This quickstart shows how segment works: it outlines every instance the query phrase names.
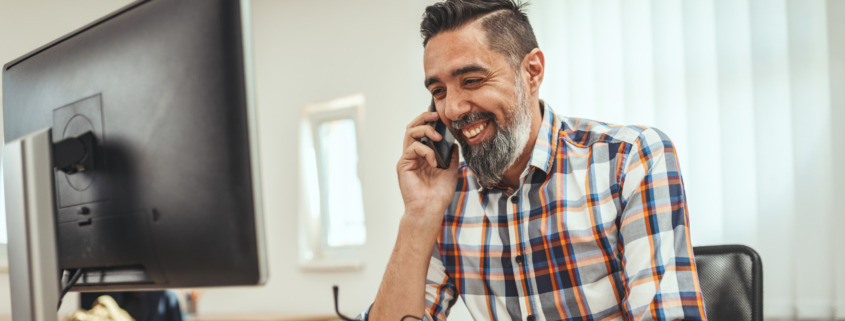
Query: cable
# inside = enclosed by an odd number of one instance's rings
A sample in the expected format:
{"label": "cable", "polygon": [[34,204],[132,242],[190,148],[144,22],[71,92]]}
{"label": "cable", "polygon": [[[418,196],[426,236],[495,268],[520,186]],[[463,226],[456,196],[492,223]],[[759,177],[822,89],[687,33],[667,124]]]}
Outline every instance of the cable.
{"label": "cable", "polygon": [[[333,285],[334,300],[335,310],[337,315],[342,319],[348,321],[355,321],[355,319],[352,319],[344,315],[339,312],[338,303],[338,297],[339,287],[335,285],[334,287]],[[422,318],[411,315],[404,315],[400,320],[400,321],[404,321],[406,318],[410,318],[416,320],[423,320]]]}
{"label": "cable", "polygon": [[[81,268],[79,269],[75,269],[73,273],[69,278],[67,283],[62,289],[59,295],[58,302],[58,304],[57,311],[61,306],[63,298],[74,284],[76,283],[81,276],[83,272]],[[71,270],[67,270],[69,274]]]}
{"label": "cable", "polygon": [[347,317],[339,312],[338,303],[338,297],[339,287],[335,285],[334,287],[333,285],[334,300],[335,310],[337,315],[342,319],[348,321],[354,321],[356,320]]}

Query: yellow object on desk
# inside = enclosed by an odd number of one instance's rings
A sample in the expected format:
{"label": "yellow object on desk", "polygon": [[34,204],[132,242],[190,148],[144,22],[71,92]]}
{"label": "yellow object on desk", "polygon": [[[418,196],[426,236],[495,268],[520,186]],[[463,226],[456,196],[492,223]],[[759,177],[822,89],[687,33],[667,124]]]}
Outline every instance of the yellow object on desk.
{"label": "yellow object on desk", "polygon": [[72,314],[69,320],[72,321],[135,321],[125,310],[121,309],[113,298],[107,295],[104,295],[97,298],[93,308],[87,311],[83,310],[79,310]]}

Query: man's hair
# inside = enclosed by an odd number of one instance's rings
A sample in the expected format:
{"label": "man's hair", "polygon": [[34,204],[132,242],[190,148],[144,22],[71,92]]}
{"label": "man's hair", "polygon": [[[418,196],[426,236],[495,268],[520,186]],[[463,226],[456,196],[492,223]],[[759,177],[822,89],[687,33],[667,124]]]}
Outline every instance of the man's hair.
{"label": "man's hair", "polygon": [[538,46],[533,30],[523,9],[527,5],[516,0],[446,0],[427,7],[425,11],[421,25],[421,31],[424,47],[431,38],[443,32],[455,30],[470,22],[480,18],[481,26],[485,33],[488,46],[493,50],[503,54],[514,68],[518,67],[525,55]]}

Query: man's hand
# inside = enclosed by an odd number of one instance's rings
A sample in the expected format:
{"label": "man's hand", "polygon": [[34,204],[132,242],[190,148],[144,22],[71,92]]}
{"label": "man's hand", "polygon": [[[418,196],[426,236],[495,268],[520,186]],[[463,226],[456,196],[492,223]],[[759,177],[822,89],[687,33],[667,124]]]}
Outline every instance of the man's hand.
{"label": "man's hand", "polygon": [[435,141],[439,141],[443,138],[427,123],[438,120],[437,112],[426,112],[417,117],[408,125],[404,140],[404,151],[397,165],[398,179],[405,206],[405,212],[400,223],[397,240],[376,299],[369,314],[369,320],[399,320],[408,315],[422,318],[425,312],[426,275],[431,257],[446,209],[454,195],[457,182],[458,161],[457,146],[453,146],[452,158],[448,169],[438,169],[433,149],[421,143],[419,139],[426,136]]}
{"label": "man's hand", "polygon": [[438,223],[442,219],[442,214],[453,198],[457,181],[458,162],[457,143],[453,147],[452,158],[448,169],[438,169],[433,150],[419,141],[424,135],[435,141],[443,139],[434,129],[425,123],[439,120],[437,112],[425,112],[414,119],[407,127],[404,139],[404,151],[397,165],[397,171],[399,183],[405,206],[405,214],[410,215],[424,215],[424,213],[437,213],[441,215],[436,218]]}

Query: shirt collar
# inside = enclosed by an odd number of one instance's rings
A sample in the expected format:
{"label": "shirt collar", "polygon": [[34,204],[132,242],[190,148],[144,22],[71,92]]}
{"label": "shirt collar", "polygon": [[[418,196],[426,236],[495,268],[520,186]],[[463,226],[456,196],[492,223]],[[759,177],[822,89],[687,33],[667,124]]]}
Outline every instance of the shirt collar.
{"label": "shirt collar", "polygon": [[543,112],[543,120],[540,128],[538,131],[531,157],[528,164],[529,167],[533,167],[547,173],[553,164],[555,152],[559,141],[558,137],[559,127],[559,123],[556,115],[552,109],[548,104],[541,100],[540,102]]}

